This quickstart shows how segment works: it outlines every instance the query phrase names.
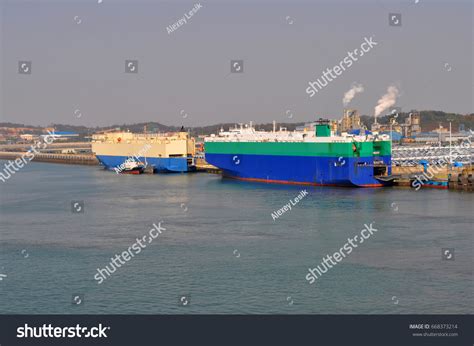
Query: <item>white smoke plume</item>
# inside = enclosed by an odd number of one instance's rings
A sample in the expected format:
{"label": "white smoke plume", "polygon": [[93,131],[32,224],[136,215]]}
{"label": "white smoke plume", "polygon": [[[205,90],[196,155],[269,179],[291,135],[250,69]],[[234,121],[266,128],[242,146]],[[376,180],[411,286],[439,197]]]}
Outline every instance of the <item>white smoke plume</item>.
{"label": "white smoke plume", "polygon": [[396,103],[396,100],[399,95],[399,91],[396,86],[388,86],[387,93],[381,97],[378,101],[378,103],[374,110],[374,115],[375,117],[379,116],[382,112],[392,106]]}
{"label": "white smoke plume", "polygon": [[355,96],[358,93],[360,93],[364,91],[364,88],[362,84],[360,84],[354,83],[351,88],[351,89],[347,91],[344,95],[343,100],[343,104],[345,108]]}

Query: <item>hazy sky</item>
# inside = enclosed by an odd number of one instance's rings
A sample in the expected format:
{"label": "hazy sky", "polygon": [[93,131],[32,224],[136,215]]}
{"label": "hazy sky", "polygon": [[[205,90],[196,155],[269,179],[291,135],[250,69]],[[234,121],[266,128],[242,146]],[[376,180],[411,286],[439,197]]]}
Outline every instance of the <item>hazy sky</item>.
{"label": "hazy sky", "polygon": [[[413,109],[429,109],[465,113],[473,112],[473,8],[471,0],[408,0],[244,1],[200,1],[202,7],[183,25],[168,35],[167,28],[193,9],[194,1],[101,0],[1,0],[0,50],[0,120],[40,125],[59,123],[82,125],[107,125],[146,121],[155,121],[170,125],[203,125],[227,122],[309,121],[319,117],[338,118],[342,115],[342,97],[354,82],[361,83],[366,90],[354,98],[350,106],[359,109],[362,114],[373,114],[375,104],[391,84],[397,85],[401,93],[396,105],[407,111]],[[377,45],[311,98],[306,93],[308,82],[316,80],[326,68],[336,65],[371,35]],[[244,73],[230,73],[230,60],[244,60]],[[402,13],[402,26],[389,26],[389,13]],[[19,74],[19,60],[32,62],[31,74]],[[138,73],[125,73],[125,62],[138,59]]]}

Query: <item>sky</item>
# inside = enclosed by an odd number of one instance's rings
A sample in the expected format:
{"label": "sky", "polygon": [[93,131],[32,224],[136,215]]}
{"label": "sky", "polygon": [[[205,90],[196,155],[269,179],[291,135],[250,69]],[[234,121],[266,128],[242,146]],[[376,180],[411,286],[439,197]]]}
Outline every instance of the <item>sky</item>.
{"label": "sky", "polygon": [[[46,126],[53,123],[96,126],[154,121],[169,125],[200,126],[226,122],[301,122],[324,118],[334,119],[342,117],[344,93],[355,83],[363,84],[364,91],[356,95],[348,106],[359,110],[361,114],[372,115],[379,99],[392,84],[399,90],[395,105],[403,110],[439,110],[466,114],[473,112],[473,2],[469,0],[330,0],[299,1],[241,0],[200,1],[201,6],[185,23],[169,33],[167,27],[173,25],[198,3],[193,1],[109,0],[0,0],[0,121]],[[308,83],[321,77],[325,69],[340,64],[350,51],[360,47],[367,37],[378,43],[312,97],[307,93]],[[125,73],[125,60],[138,60],[138,73]],[[243,60],[243,73],[231,73],[231,60]],[[389,26],[389,13],[401,14],[401,26]],[[31,62],[30,74],[19,74],[19,61]]]}

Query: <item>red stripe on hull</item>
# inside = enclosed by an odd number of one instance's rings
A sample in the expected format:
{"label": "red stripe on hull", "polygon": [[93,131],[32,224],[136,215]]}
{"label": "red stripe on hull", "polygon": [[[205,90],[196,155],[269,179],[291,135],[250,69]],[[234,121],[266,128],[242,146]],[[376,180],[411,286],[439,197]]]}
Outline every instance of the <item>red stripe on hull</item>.
{"label": "red stripe on hull", "polygon": [[449,187],[447,186],[437,185],[433,185],[425,184],[421,187],[428,188],[443,189],[449,189]]}
{"label": "red stripe on hull", "polygon": [[[299,182],[280,180],[275,180],[256,178],[247,178],[237,177],[225,175],[224,177],[227,178],[238,180],[254,182],[269,183],[279,184],[296,185],[320,186],[346,187],[350,187],[351,185],[329,184],[314,183],[306,182]],[[363,185],[353,185],[351,186],[361,187],[382,187],[385,185],[381,184],[365,184]]]}
{"label": "red stripe on hull", "polygon": [[138,175],[142,173],[143,172],[138,170],[135,170],[131,171],[122,171],[121,174],[129,174]]}

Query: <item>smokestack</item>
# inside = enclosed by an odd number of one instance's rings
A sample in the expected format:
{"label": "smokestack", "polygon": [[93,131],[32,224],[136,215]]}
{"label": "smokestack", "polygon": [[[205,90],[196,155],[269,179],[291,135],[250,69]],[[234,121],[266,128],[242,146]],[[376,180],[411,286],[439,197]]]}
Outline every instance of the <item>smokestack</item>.
{"label": "smokestack", "polygon": [[353,84],[350,90],[347,91],[344,95],[343,100],[343,104],[345,108],[355,96],[358,93],[360,93],[364,91],[364,88],[362,84],[354,83]]}
{"label": "smokestack", "polygon": [[378,101],[377,105],[374,109],[374,124],[377,124],[377,116],[378,116],[385,110],[392,106],[396,103],[396,100],[399,95],[399,91],[396,86],[388,86],[387,93],[381,97]]}

